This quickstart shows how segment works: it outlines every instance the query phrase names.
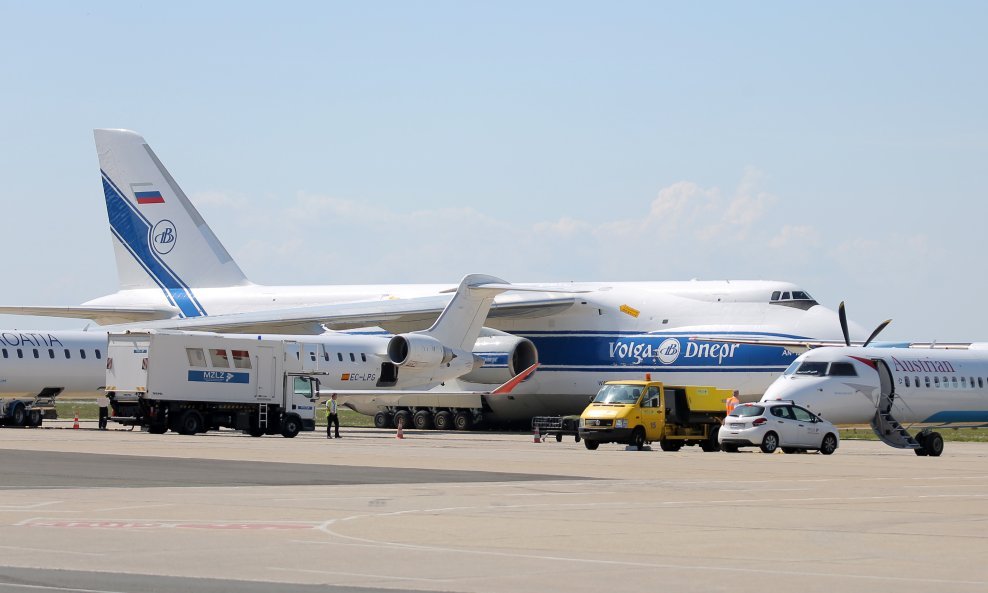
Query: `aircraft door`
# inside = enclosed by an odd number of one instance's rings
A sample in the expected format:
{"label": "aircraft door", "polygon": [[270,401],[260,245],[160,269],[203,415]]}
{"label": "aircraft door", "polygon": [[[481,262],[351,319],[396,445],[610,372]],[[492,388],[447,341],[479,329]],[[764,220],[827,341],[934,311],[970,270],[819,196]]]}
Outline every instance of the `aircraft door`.
{"label": "aircraft door", "polygon": [[895,397],[894,382],[891,371],[885,361],[880,359],[874,359],[873,361],[878,372],[880,381],[880,395],[877,403],[878,409],[882,410],[886,412],[890,411]]}
{"label": "aircraft door", "polygon": [[646,440],[651,441],[656,441],[661,438],[664,425],[664,410],[662,407],[659,388],[654,386],[648,388],[641,401],[641,420],[646,432]]}

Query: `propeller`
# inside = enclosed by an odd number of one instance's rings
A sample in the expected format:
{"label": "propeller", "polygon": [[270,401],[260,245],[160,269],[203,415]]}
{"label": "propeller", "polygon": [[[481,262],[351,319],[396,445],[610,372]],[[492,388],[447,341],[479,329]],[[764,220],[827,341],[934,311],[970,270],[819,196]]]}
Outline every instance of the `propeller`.
{"label": "propeller", "polygon": [[[845,308],[845,304],[843,301],[839,304],[838,311],[839,319],[845,343],[848,347],[851,345]],[[878,325],[865,342],[864,342],[862,347],[866,347],[891,323],[892,319],[887,319]]]}

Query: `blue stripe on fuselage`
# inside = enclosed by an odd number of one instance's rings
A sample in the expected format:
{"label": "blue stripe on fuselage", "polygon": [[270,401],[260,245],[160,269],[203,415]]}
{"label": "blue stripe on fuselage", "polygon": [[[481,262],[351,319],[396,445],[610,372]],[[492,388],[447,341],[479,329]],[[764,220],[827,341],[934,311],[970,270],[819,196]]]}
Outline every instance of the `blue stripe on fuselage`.
{"label": "blue stripe on fuselage", "polygon": [[184,317],[196,317],[207,314],[190,289],[158,256],[151,247],[149,237],[153,225],[125,199],[120,191],[105,173],[101,171],[108,216],[113,234],[126,248],[140,265],[163,291],[170,302],[180,309]]}
{"label": "blue stripe on fuselage", "polygon": [[924,423],[977,423],[988,422],[988,410],[954,411],[944,410],[934,414],[921,422]]}

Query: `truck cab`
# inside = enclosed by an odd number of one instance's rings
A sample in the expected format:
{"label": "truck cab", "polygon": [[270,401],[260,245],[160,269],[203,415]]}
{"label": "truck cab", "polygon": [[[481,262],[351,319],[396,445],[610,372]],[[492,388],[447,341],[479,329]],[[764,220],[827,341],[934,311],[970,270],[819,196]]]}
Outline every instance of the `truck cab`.
{"label": "truck cab", "polygon": [[686,445],[700,445],[704,451],[718,451],[717,433],[726,412],[725,403],[733,391],[707,386],[667,386],[660,382],[647,380],[627,380],[606,382],[581,415],[579,434],[587,449],[594,450],[602,443],[621,443],[643,449],[648,443],[658,442],[664,451],[675,451]]}

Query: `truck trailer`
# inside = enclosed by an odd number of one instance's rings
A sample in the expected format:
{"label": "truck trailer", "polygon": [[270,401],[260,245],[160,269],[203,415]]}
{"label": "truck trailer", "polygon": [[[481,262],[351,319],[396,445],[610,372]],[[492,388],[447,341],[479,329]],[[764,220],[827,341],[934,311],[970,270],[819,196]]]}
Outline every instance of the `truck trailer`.
{"label": "truck trailer", "polygon": [[291,340],[231,338],[216,334],[158,331],[129,331],[109,334],[106,367],[106,391],[111,405],[111,420],[124,425],[139,426],[154,434],[162,434],[169,430],[189,435],[225,427],[243,431],[256,437],[272,433],[292,438],[301,431],[314,431],[316,401],[319,397],[320,373],[304,370],[298,344]]}

